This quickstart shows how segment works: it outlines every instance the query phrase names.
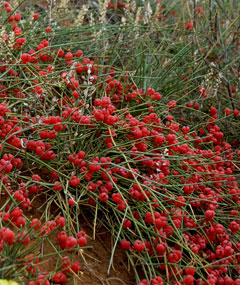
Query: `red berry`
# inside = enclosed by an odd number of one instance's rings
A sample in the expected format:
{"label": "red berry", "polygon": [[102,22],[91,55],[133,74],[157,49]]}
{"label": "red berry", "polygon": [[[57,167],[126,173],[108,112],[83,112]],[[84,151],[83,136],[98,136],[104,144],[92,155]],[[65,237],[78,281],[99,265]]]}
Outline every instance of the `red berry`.
{"label": "red berry", "polygon": [[131,245],[131,243],[125,239],[122,239],[120,242],[121,248],[125,250],[129,250],[129,249]]}
{"label": "red berry", "polygon": [[36,218],[34,219],[33,219],[30,226],[32,227],[30,228],[35,228],[33,229],[38,230],[41,226],[42,222],[41,224],[41,221]]}
{"label": "red berry", "polygon": [[66,248],[71,249],[69,248],[73,248],[77,243],[77,240],[73,237],[71,237],[71,236],[67,238],[66,243]]}
{"label": "red berry", "polygon": [[144,243],[140,240],[136,240],[134,243],[133,247],[136,251],[140,252],[144,250],[145,248],[145,247]]}
{"label": "red berry", "polygon": [[224,113],[227,115],[230,115],[231,111],[229,108],[225,108],[227,109],[224,109]]}
{"label": "red berry", "polygon": [[79,237],[77,240],[78,245],[81,247],[85,246],[87,244],[87,240],[86,237],[82,236],[83,237]]}
{"label": "red berry", "polygon": [[15,235],[13,231],[7,228],[3,233],[2,236],[3,240],[10,245],[14,244],[15,240]]}
{"label": "red berry", "polygon": [[185,273],[188,275],[194,275],[195,273],[195,269],[191,267],[187,268],[185,268]]}
{"label": "red berry", "polygon": [[66,222],[65,218],[60,216],[57,220],[56,222],[58,226],[59,224],[59,227],[63,228],[64,227]]}
{"label": "red berry", "polygon": [[50,32],[52,31],[50,26],[48,26],[45,31],[48,33],[52,33]]}
{"label": "red berry", "polygon": [[59,191],[64,187],[59,183],[61,182],[57,181],[53,183],[55,184],[54,185],[53,190],[55,191]]}
{"label": "red berry", "polygon": [[69,206],[75,206],[76,204],[76,202],[74,198],[69,198],[68,201]]}
{"label": "red berry", "polygon": [[234,109],[233,112],[234,117],[238,117],[238,116],[240,112],[238,109]]}
{"label": "red berry", "polygon": [[192,275],[188,275],[184,278],[183,283],[183,284],[188,285],[194,285],[194,277]]}
{"label": "red berry", "polygon": [[168,256],[168,258],[171,263],[176,263],[181,260],[182,256],[182,254],[180,250],[175,250],[171,252]]}
{"label": "red berry", "polygon": [[14,17],[15,21],[20,21],[21,19],[21,14],[20,13],[16,13]]}
{"label": "red berry", "polygon": [[72,176],[69,182],[70,186],[75,187],[77,187],[80,183],[80,179],[75,176]]}
{"label": "red berry", "polygon": [[159,243],[155,246],[156,252],[157,250],[158,255],[162,255],[166,252],[167,248],[166,244],[162,242],[163,243]]}
{"label": "red berry", "polygon": [[171,100],[173,101],[168,102],[169,109],[171,109],[175,108],[177,104],[175,100]]}
{"label": "red berry", "polygon": [[105,203],[106,201],[107,203],[109,196],[108,198],[108,194],[103,192],[104,193],[99,194],[99,199],[100,201]]}
{"label": "red berry", "polygon": [[7,6],[6,8],[6,12],[9,13],[11,13],[12,9],[10,6]]}
{"label": "red berry", "polygon": [[34,13],[32,17],[33,17],[34,20],[37,20],[39,18],[39,14],[38,13]]}
{"label": "red berry", "polygon": [[205,218],[210,221],[211,219],[212,221],[212,219],[215,215],[215,211],[213,210],[207,210],[205,213]]}
{"label": "red berry", "polygon": [[79,272],[81,270],[81,266],[79,262],[77,261],[76,261],[72,263],[71,268],[75,273]]}
{"label": "red berry", "polygon": [[180,196],[176,199],[178,200],[174,202],[175,206],[179,207],[183,207],[185,204],[185,198],[182,196]]}
{"label": "red berry", "polygon": [[66,282],[67,278],[65,274],[61,272],[57,272],[57,274],[56,272],[52,279],[54,283],[58,283],[63,284]]}

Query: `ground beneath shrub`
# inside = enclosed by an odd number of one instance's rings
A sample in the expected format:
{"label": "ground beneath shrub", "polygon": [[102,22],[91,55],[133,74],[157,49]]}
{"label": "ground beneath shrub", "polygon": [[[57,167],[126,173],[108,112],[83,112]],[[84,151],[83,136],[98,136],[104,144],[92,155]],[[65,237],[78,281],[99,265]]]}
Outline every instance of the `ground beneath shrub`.
{"label": "ground beneath shrub", "polygon": [[[110,275],[107,274],[109,263],[111,256],[111,251],[113,244],[112,238],[110,233],[106,231],[103,227],[98,230],[95,235],[95,240],[93,240],[93,228],[92,230],[93,221],[86,215],[78,217],[81,228],[87,235],[88,244],[86,245],[90,248],[87,248],[75,255],[74,260],[78,260],[81,264],[82,270],[80,274],[75,276],[75,282],[73,282],[70,277],[66,285],[77,284],[91,285],[93,284],[110,285],[129,284],[127,285],[135,284],[134,274],[130,269],[125,253],[118,247],[116,249],[113,260],[113,265],[111,266]],[[44,256],[38,265],[38,273],[49,272],[47,273],[53,272],[57,262],[57,256],[50,244],[51,242],[54,247],[59,248],[57,237],[59,230],[57,230],[50,235],[49,239],[50,243],[46,241],[43,246],[35,251],[35,256]],[[37,218],[40,219],[42,214],[46,209],[45,202],[46,204],[46,199],[44,195],[40,195],[33,202],[33,208],[29,211],[25,212],[25,216],[29,219]],[[0,197],[0,209],[6,201],[5,197]],[[34,240],[32,242],[34,245]]]}
{"label": "ground beneath shrub", "polygon": [[[76,255],[76,260],[80,261],[82,266],[82,272],[75,278],[77,282],[69,281],[66,285],[75,284],[79,284],[90,285],[95,284],[110,285],[129,284],[127,285],[135,284],[134,274],[130,270],[128,262],[124,252],[119,248],[116,249],[113,260],[113,264],[109,275],[107,274],[113,243],[110,233],[103,228],[101,228],[97,231],[95,240],[93,240],[93,231],[92,226],[93,222],[87,217],[79,216],[81,229],[85,231],[88,237],[88,245],[90,248],[85,249],[80,253],[81,258]],[[39,218],[45,209],[42,206],[45,202],[44,196],[37,198],[34,202],[34,208],[26,215],[30,218]],[[54,268],[57,260],[57,256],[50,256],[49,258],[45,257],[41,262],[41,263],[38,267],[40,271],[45,272],[43,271],[51,272]],[[50,244],[46,242],[39,253],[49,256],[53,251],[53,249]],[[58,248],[57,236],[58,232],[54,232],[49,239],[56,248]],[[81,260],[85,260],[84,264]]]}

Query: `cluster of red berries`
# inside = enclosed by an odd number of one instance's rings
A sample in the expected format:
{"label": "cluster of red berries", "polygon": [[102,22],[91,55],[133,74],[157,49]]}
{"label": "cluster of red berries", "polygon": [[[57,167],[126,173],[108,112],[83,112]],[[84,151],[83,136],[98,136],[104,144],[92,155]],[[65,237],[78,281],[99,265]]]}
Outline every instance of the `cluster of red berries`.
{"label": "cluster of red berries", "polygon": [[78,233],[77,234],[76,238],[72,236],[68,236],[66,232],[65,231],[61,231],[58,235],[57,238],[59,242],[61,248],[64,249],[71,249],[71,250],[78,245],[78,246],[82,247],[86,245],[87,243],[86,235],[85,232],[81,231]]}

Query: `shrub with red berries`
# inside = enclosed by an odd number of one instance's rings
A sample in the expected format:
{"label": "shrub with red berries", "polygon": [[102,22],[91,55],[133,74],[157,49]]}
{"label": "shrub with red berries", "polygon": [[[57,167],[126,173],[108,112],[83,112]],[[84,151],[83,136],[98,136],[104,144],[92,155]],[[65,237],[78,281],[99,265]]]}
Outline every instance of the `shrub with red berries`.
{"label": "shrub with red berries", "polygon": [[[94,236],[98,225],[104,226],[112,235],[114,243],[112,255],[117,247],[125,253],[134,271],[137,284],[169,284],[239,284],[240,258],[240,221],[239,217],[240,201],[239,175],[240,163],[239,135],[235,133],[239,128],[239,116],[238,88],[227,80],[239,76],[234,57],[228,62],[227,49],[210,63],[214,54],[211,36],[200,43],[212,52],[198,46],[190,49],[185,45],[181,48],[182,43],[194,38],[192,33],[196,32],[206,13],[202,7],[195,7],[193,14],[197,21],[187,20],[182,25],[181,40],[166,42],[166,48],[171,47],[162,58],[158,60],[159,49],[154,50],[155,58],[140,60],[134,58],[125,69],[121,66],[125,64],[126,43],[122,44],[117,60],[111,60],[107,50],[104,60],[100,46],[106,39],[109,45],[122,41],[120,33],[117,38],[101,36],[107,29],[94,29],[94,37],[89,40],[89,33],[75,25],[84,42],[67,42],[75,37],[74,32],[62,34],[63,27],[58,27],[51,19],[43,27],[39,13],[21,14],[6,0],[2,6],[0,19],[4,26],[0,41],[0,187],[2,200],[0,204],[0,271],[4,277],[28,284],[65,284],[80,274],[84,260],[83,250],[88,244],[88,236],[81,228],[79,217],[83,212],[93,222]],[[172,2],[168,11],[158,0],[152,11],[150,2],[145,8],[138,6],[136,15],[130,1],[109,1],[104,9],[116,16],[129,15],[136,17],[133,30],[137,42],[141,31],[138,25],[145,31],[152,28],[146,22],[154,17],[154,25],[159,22],[172,33],[171,28],[176,21],[176,12]],[[42,271],[40,262],[44,262],[44,247],[47,242],[52,249],[52,254],[57,260],[53,272]],[[154,45],[159,37],[149,31],[149,40]],[[225,67],[221,73],[217,65],[223,56]],[[192,61],[204,58],[202,65],[196,61],[192,67]],[[121,29],[127,29],[125,22],[123,17]],[[142,42],[144,50],[138,54],[145,54],[146,42]],[[92,15],[82,21],[94,21]],[[229,49],[239,41],[234,39]],[[220,20],[219,25],[227,25],[229,18],[223,24]],[[144,67],[151,60],[151,68]],[[157,58],[157,69],[152,69]],[[37,202],[43,204],[36,209]],[[41,254],[36,253],[41,248]]]}

